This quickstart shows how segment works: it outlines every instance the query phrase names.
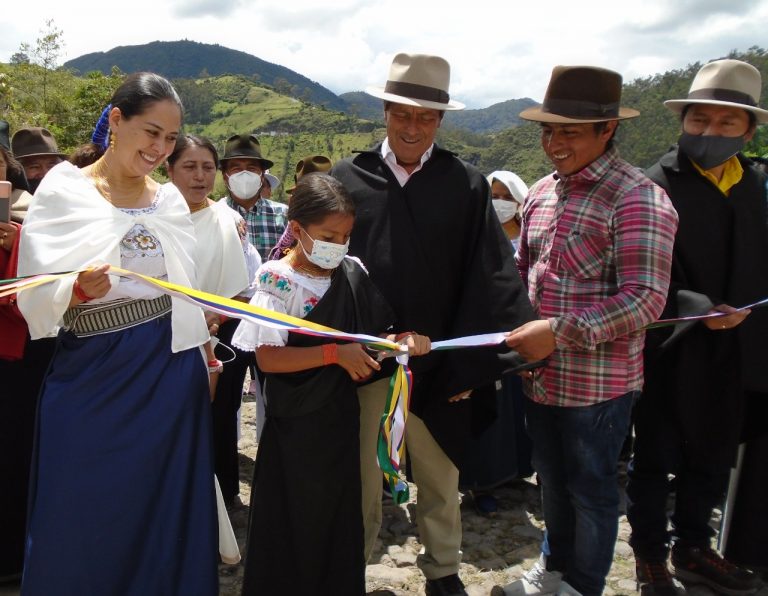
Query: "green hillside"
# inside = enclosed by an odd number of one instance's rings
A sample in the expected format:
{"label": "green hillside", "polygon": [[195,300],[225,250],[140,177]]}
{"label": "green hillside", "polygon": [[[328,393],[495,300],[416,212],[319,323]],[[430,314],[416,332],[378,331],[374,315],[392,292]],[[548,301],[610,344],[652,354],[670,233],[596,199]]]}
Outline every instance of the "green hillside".
{"label": "green hillside", "polygon": [[[368,148],[383,135],[378,124],[350,116],[280,94],[245,77],[227,75],[196,80],[173,81],[187,109],[185,131],[209,137],[222,152],[226,138],[236,134],[254,134],[259,138],[264,156],[276,164],[270,171],[285,182],[273,196],[279,200],[285,200],[285,187],[292,187],[296,161],[310,154],[323,154],[335,161],[350,155],[353,151]],[[223,192],[223,185],[219,182],[216,190]]]}
{"label": "green hillside", "polygon": [[207,75],[239,74],[251,77],[288,95],[340,110],[345,108],[344,102],[329,90],[304,76],[285,67],[265,61],[252,55],[215,44],[205,44],[187,40],[171,42],[157,41],[137,46],[120,46],[105,52],[90,53],[66,62],[63,67],[81,73],[97,71],[107,74],[115,67],[128,73],[145,70],[156,72],[170,79],[191,78]]}
{"label": "green hillside", "polygon": [[[226,139],[233,134],[252,133],[260,138],[265,156],[275,162],[272,172],[284,181],[274,197],[284,201],[286,186],[290,188],[296,161],[311,153],[325,154],[335,161],[370,147],[385,137],[381,101],[360,92],[346,94],[339,98],[347,112],[298,96],[290,85],[273,85],[257,74],[217,74],[209,73],[172,79],[185,105],[185,131],[210,137],[221,150]],[[46,126],[56,135],[60,149],[66,152],[87,141],[97,117],[124,75],[118,68],[105,75],[98,70],[82,76],[66,68],[52,68],[18,53],[10,64],[0,64],[0,116],[10,122],[12,132],[23,126]],[[539,125],[519,122],[518,112],[535,102],[527,98],[502,102],[486,109],[447,113],[436,141],[485,172],[501,169],[515,171],[529,184],[552,170],[539,145]],[[691,80],[701,64],[694,65],[626,83],[621,104],[641,110],[641,117],[622,123],[616,139],[624,157],[637,166],[648,167],[674,143],[679,133],[679,124],[663,104],[664,99],[685,97]],[[729,57],[745,60],[756,66],[763,74],[763,106],[768,98],[768,54],[756,46],[744,52],[733,52]],[[761,155],[768,154],[768,127],[761,127],[747,150]],[[207,60],[218,51],[233,52],[225,48],[190,42],[174,42],[201,51]],[[132,65],[163,72],[164,61]],[[216,193],[223,193],[221,181],[217,182]],[[185,59],[179,62],[195,72]]]}

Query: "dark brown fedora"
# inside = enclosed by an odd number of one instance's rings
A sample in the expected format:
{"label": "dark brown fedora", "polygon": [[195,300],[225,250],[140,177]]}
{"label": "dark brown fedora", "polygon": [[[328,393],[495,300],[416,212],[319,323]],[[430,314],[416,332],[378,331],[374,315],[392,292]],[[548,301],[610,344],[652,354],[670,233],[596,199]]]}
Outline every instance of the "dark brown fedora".
{"label": "dark brown fedora", "polygon": [[21,128],[13,135],[11,142],[11,150],[14,156],[18,159],[37,156],[52,155],[65,159],[67,156],[59,152],[56,142],[53,136],[47,129],[39,127]]}
{"label": "dark brown fedora", "polygon": [[[332,168],[332,161],[327,157],[323,155],[310,155],[297,162],[295,170],[294,181],[296,184],[302,176],[315,172],[326,173]],[[292,188],[285,191],[290,194],[295,190],[295,186]]]}
{"label": "dark brown fedora", "polygon": [[251,159],[259,161],[263,170],[271,168],[275,163],[264,158],[261,153],[260,144],[257,137],[253,135],[234,135],[227,139],[225,146],[224,154],[220,161],[223,165],[228,160],[237,158],[242,159]]}
{"label": "dark brown fedora", "polygon": [[525,109],[520,114],[521,118],[536,122],[559,123],[586,123],[628,119],[639,116],[639,111],[630,108],[620,107],[622,80],[621,74],[604,68],[588,66],[556,66],[553,70],[542,106]]}

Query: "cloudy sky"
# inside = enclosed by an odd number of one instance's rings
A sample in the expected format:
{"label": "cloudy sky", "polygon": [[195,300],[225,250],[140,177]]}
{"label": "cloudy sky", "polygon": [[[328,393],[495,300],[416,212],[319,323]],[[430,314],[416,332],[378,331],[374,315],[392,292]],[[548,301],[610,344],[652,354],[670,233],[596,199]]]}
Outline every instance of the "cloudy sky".
{"label": "cloudy sky", "polygon": [[65,60],[118,46],[184,39],[223,45],[293,69],[337,93],[363,89],[367,85],[383,85],[394,53],[404,51],[438,54],[448,59],[452,67],[451,96],[475,109],[512,98],[531,97],[540,102],[554,64],[594,64],[618,70],[628,80],[725,56],[731,49],[745,50],[754,45],[768,49],[768,0],[547,0],[470,0],[466,2],[427,0],[163,0],[132,0],[128,2],[32,0],[14,3],[0,14],[0,61],[7,61],[23,41],[33,43],[48,19],[53,19],[65,38]]}

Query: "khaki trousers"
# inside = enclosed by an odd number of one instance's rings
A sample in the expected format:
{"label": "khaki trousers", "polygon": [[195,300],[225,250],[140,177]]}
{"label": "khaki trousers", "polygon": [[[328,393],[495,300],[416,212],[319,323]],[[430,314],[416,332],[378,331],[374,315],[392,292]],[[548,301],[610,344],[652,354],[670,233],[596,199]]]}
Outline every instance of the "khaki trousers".
{"label": "khaki trousers", "polygon": [[[424,551],[418,556],[417,564],[427,579],[435,579],[458,573],[461,554],[460,550],[462,535],[458,487],[459,471],[434,439],[420,418],[411,413],[407,419],[406,432],[406,447],[411,464],[411,469],[417,489],[416,521]],[[361,416],[360,430],[362,495],[363,515],[365,530],[365,557],[368,562],[374,549],[382,521],[382,508],[381,504],[383,476],[377,462],[376,452],[379,424],[385,408],[390,379],[384,379],[358,388]]]}

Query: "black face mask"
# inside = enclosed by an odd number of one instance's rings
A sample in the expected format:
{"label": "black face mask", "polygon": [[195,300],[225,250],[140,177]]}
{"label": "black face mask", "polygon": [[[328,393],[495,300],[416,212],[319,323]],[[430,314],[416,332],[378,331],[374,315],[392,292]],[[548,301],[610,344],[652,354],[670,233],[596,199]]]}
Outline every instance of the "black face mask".
{"label": "black face mask", "polygon": [[42,178],[38,178],[40,179],[28,179],[27,181],[29,189],[29,194],[34,194],[37,188],[42,180]]}
{"label": "black face mask", "polygon": [[703,169],[707,170],[724,163],[730,158],[738,153],[744,147],[745,141],[744,136],[732,137],[709,135],[693,135],[683,132],[680,136],[678,142],[679,146],[689,158]]}

